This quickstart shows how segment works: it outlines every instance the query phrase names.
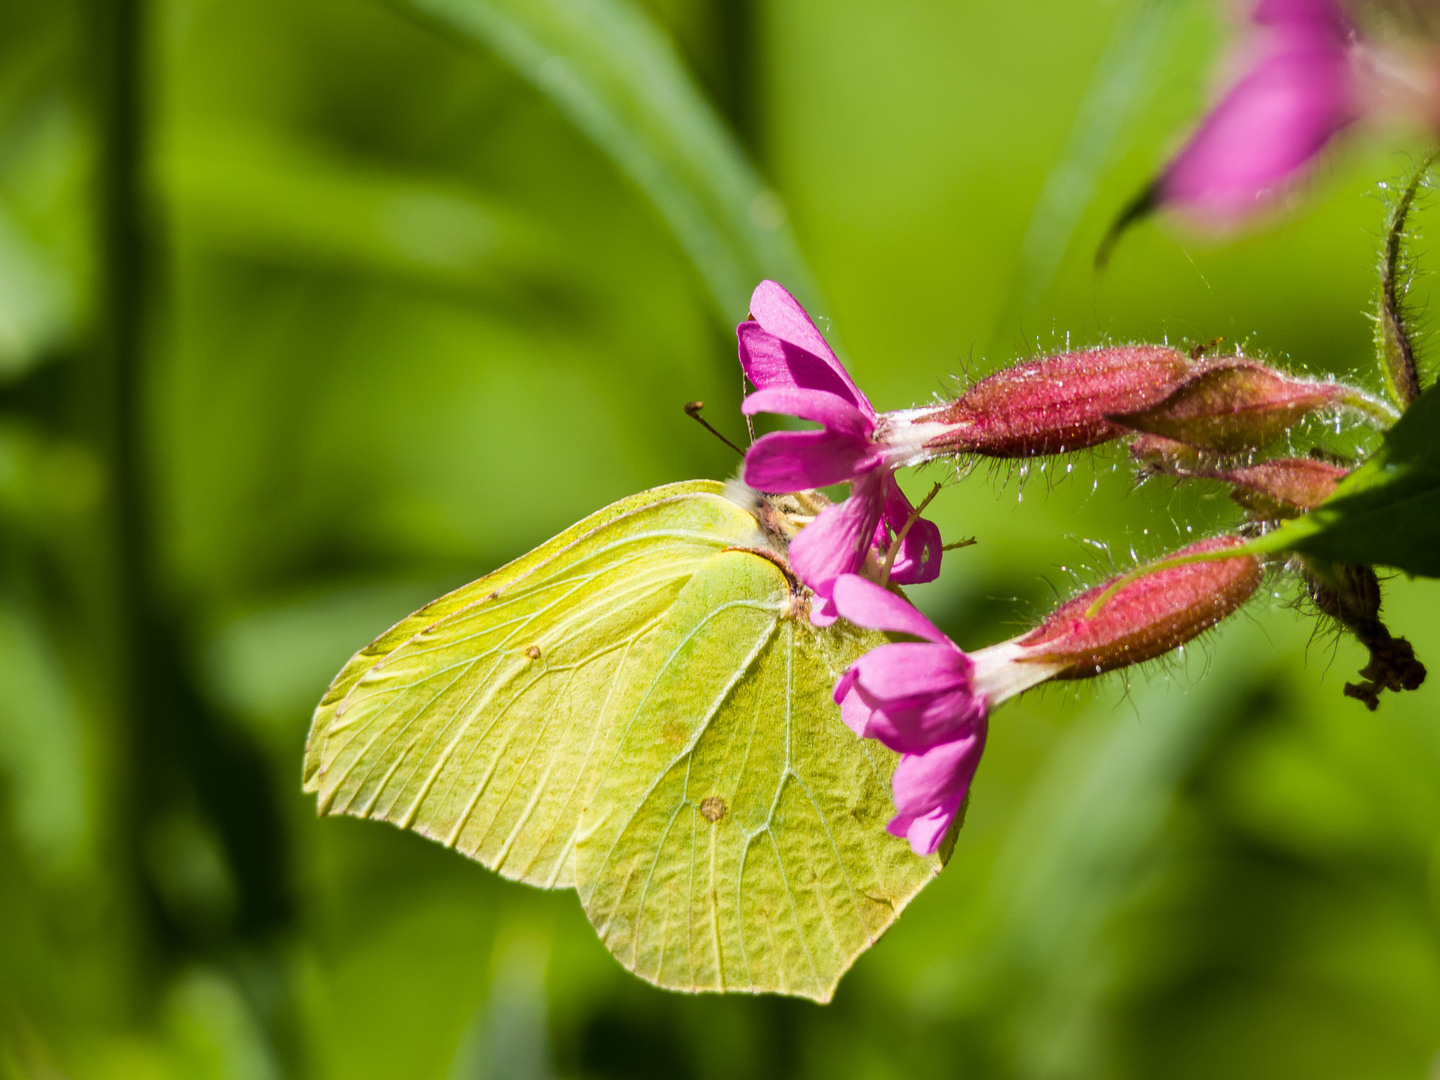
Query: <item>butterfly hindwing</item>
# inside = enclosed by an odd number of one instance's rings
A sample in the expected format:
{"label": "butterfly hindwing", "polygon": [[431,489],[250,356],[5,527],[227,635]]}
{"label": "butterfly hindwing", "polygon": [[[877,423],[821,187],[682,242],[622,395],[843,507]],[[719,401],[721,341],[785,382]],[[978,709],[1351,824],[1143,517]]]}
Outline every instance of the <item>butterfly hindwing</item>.
{"label": "butterfly hindwing", "polygon": [[658,631],[632,657],[633,672],[616,698],[612,753],[584,813],[576,859],[577,888],[596,931],[624,965],[657,985],[684,990],[771,991],[828,1000],[841,974],[892,923],[906,903],[939,871],[939,860],[919,858],[883,828],[891,810],[888,782],[896,757],[873,742],[858,739],[844,726],[829,694],[840,669],[883,637],[842,627],[815,628],[798,608],[787,574],[766,556],[731,550],[715,557],[685,585]]}

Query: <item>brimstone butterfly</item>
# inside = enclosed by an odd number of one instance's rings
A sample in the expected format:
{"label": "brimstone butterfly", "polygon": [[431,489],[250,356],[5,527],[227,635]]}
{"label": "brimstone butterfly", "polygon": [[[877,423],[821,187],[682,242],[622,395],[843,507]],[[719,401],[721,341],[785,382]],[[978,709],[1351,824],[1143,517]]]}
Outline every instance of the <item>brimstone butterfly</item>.
{"label": "brimstone butterfly", "polygon": [[778,992],[827,1001],[841,976],[941,867],[885,832],[895,754],[845,728],[830,693],[845,665],[886,637],[839,622],[820,630],[807,618],[806,595],[785,562],[786,503],[745,493],[732,498],[721,483],[696,481],[658,487],[602,509],[511,564],[422,608],[355,655],[330,685],[315,713],[306,749],[304,788],[318,794],[320,812],[383,819],[438,840],[510,878],[546,888],[574,887],[601,940],[625,967],[659,986],[688,991]]}

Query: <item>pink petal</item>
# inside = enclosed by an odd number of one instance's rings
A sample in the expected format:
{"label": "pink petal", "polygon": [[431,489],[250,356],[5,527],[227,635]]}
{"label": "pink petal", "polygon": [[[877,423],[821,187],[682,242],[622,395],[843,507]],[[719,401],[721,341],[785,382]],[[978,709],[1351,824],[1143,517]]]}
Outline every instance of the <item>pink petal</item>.
{"label": "pink petal", "polygon": [[1226,95],[1163,173],[1158,187],[1161,200],[1221,220],[1255,210],[1264,197],[1299,174],[1342,129],[1358,118],[1359,110],[1343,17],[1334,4],[1291,2],[1265,5],[1256,14],[1273,27],[1274,45],[1253,70]]}
{"label": "pink petal", "polygon": [[891,834],[907,839],[915,853],[923,856],[932,855],[938,850],[958,811],[958,806],[953,809],[939,807],[920,817],[897,816],[886,828]]}
{"label": "pink petal", "polygon": [[764,412],[789,415],[823,424],[826,428],[861,436],[869,436],[874,427],[871,418],[845,398],[824,391],[781,387],[772,387],[751,393],[742,401],[742,413],[749,415]]}
{"label": "pink petal", "polygon": [[902,542],[891,572],[891,580],[900,585],[911,585],[927,583],[936,579],[939,575],[943,544],[938,525],[921,518],[911,528]]}
{"label": "pink petal", "polygon": [[758,322],[747,321],[736,327],[740,361],[748,379],[759,390],[782,387],[820,390],[834,394],[868,410],[869,405],[842,372],[838,373],[831,363],[796,345],[783,341],[763,328]]}
{"label": "pink petal", "polygon": [[[849,498],[824,510],[794,538],[789,549],[791,567],[804,583],[824,601],[829,601],[836,579],[859,568],[869,551],[869,542],[883,510],[882,490],[872,473],[857,479]],[[812,608],[812,622],[827,626],[834,616],[827,603],[818,612],[823,622],[816,619],[816,611]]]}
{"label": "pink petal", "polygon": [[[943,546],[940,531],[934,523],[922,518],[913,523],[901,544],[891,571],[891,580],[902,585],[922,584],[935,580],[939,575]],[[892,476],[889,481],[883,527],[891,534],[899,535],[915,509]],[[890,536],[886,535],[876,545],[888,553]]]}
{"label": "pink petal", "polygon": [[868,694],[861,685],[856,685],[849,695],[858,701],[852,708],[858,713],[861,709],[868,710],[863,733],[867,737],[876,739],[891,749],[903,753],[920,754],[964,736],[978,723],[983,723],[988,715],[987,702],[967,684],[950,691],[902,701],[883,701]]}
{"label": "pink petal", "polygon": [[[940,643],[895,643],[871,649],[852,665],[859,684],[869,697],[881,700],[901,700],[942,693],[968,685],[974,665],[967,656],[947,641]],[[844,611],[844,600],[836,596],[840,606]]]}
{"label": "pink petal", "polygon": [[774,281],[767,280],[761,282],[753,292],[750,304],[750,315],[770,334],[815,356],[831,368],[853,392],[856,402],[874,414],[868,401],[855,385],[803,308],[784,288]]}
{"label": "pink petal", "polygon": [[916,854],[929,855],[937,850],[968,791],[983,751],[987,730],[986,723],[980,723],[965,737],[936,747],[922,754],[907,754],[902,757],[892,778],[892,790],[898,814],[886,827],[891,834],[908,838]]}
{"label": "pink petal", "polygon": [[979,724],[961,738],[940,745],[922,754],[908,754],[903,756],[892,777],[892,790],[897,810],[901,814],[919,815],[952,800],[957,805],[968,789],[983,750],[988,724]]}
{"label": "pink petal", "polygon": [[875,467],[876,458],[873,446],[862,437],[826,431],[776,431],[757,440],[747,451],[743,468],[743,480],[751,487],[764,492],[790,492],[808,490],[853,480]]}
{"label": "pink petal", "polygon": [[850,574],[834,583],[833,593],[837,607],[844,618],[857,625],[870,629],[907,634],[937,643],[948,643],[949,639],[903,598],[858,575]]}
{"label": "pink petal", "polygon": [[847,671],[837,683],[834,692],[834,699],[840,707],[842,720],[857,736],[866,737],[872,712],[862,698],[853,688],[854,674]]}

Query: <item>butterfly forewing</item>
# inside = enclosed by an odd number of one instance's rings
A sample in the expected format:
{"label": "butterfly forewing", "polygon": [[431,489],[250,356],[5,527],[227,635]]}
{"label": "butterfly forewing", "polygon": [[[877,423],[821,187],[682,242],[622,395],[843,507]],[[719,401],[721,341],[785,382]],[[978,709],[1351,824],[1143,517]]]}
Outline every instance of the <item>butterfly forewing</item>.
{"label": "butterfly forewing", "polygon": [[381,818],[442,841],[512,878],[550,887],[573,884],[572,853],[580,812],[604,754],[613,696],[689,581],[726,547],[757,542],[755,519],[723,496],[719,483],[695,482],[655,489],[602,510],[516,562],[435,602],[408,618],[355,656],[337,677],[316,711],[307,748],[306,789],[318,792],[321,811]]}
{"label": "butterfly forewing", "polygon": [[772,991],[828,1000],[841,975],[939,869],[939,860],[919,858],[883,828],[891,809],[888,784],[895,756],[845,729],[830,695],[835,679],[849,661],[885,639],[836,626],[818,631],[797,608],[788,575],[769,558],[741,551],[720,553],[687,581],[659,628],[627,655],[613,702],[612,748],[584,812],[576,857],[577,887],[587,913],[609,949],[625,966],[658,985],[682,990]]}

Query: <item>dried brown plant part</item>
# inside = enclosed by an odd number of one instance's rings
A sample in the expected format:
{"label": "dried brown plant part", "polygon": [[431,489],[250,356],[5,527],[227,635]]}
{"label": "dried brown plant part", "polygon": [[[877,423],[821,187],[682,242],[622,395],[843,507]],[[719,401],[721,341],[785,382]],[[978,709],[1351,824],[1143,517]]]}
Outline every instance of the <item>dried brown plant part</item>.
{"label": "dried brown plant part", "polygon": [[1363,702],[1370,711],[1378,709],[1380,693],[1385,690],[1395,692],[1416,690],[1423,684],[1427,673],[1425,666],[1416,659],[1413,648],[1405,638],[1393,636],[1380,618],[1381,584],[1373,567],[1306,558],[1303,563],[1303,574],[1309,596],[1321,613],[1333,619],[1366,647],[1370,655],[1369,663],[1360,670],[1361,683],[1345,683],[1344,694]]}

